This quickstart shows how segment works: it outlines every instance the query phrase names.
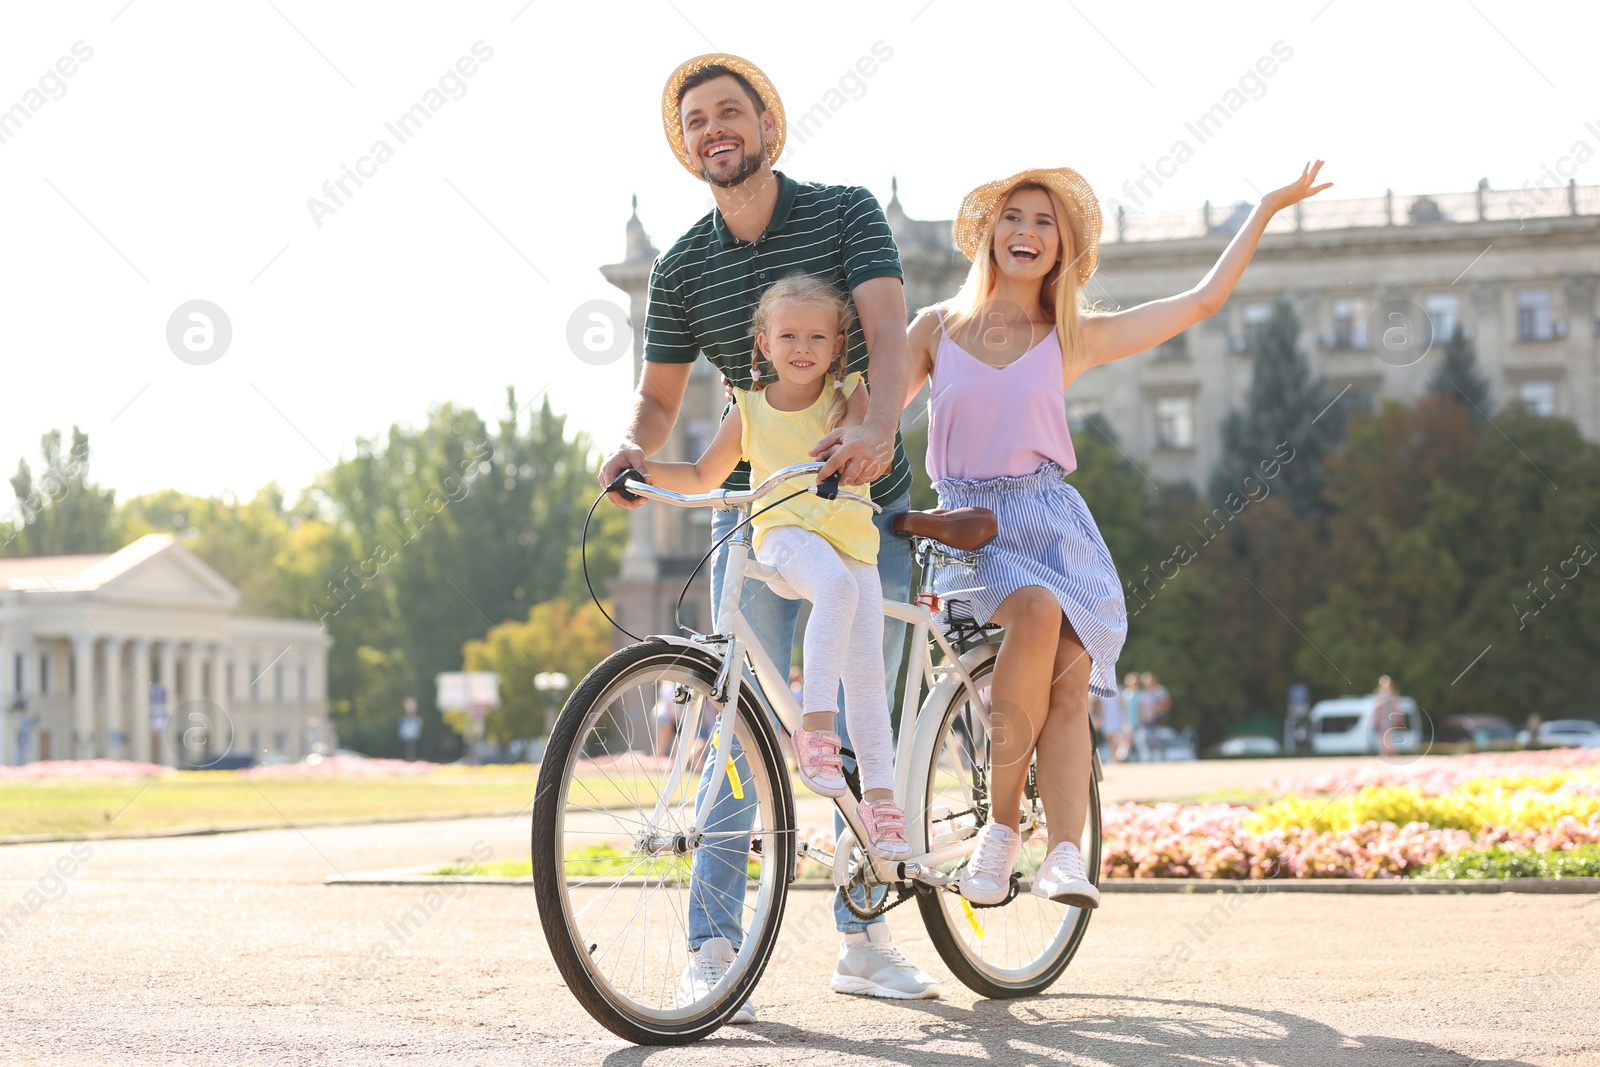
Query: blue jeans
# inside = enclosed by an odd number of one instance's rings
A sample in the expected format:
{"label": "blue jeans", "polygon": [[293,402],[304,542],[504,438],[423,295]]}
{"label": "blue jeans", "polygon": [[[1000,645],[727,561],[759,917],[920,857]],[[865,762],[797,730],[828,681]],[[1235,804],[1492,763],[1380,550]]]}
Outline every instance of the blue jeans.
{"label": "blue jeans", "polygon": [[[742,944],[749,840],[723,838],[694,852],[688,922],[688,941],[691,952],[713,936],[727,938],[736,949]],[[741,611],[781,675],[787,676],[791,663],[800,602],[778,596],[763,583],[747,579],[741,597]],[[878,566],[885,600],[908,600],[912,565],[910,541],[891,533],[890,525],[895,516],[909,510],[909,493],[887,505],[875,519],[880,535]],[[756,804],[754,797],[734,798],[722,768],[712,767],[709,756],[696,800],[715,782],[718,790],[707,817],[706,829],[721,831],[752,828]],[[891,709],[904,651],[905,623],[886,619],[884,642],[885,671]],[[727,562],[726,545],[715,557],[711,574],[711,598],[714,610],[720,602]],[[834,905],[836,928],[842,933],[864,930],[868,924],[858,919],[836,898]],[[713,512],[712,537],[714,542],[730,532],[737,518],[733,512]],[[743,749],[735,743],[733,754],[736,770],[744,781],[751,780]],[[850,747],[842,691],[836,729],[846,747]],[[842,817],[835,813],[835,836],[845,829]]]}

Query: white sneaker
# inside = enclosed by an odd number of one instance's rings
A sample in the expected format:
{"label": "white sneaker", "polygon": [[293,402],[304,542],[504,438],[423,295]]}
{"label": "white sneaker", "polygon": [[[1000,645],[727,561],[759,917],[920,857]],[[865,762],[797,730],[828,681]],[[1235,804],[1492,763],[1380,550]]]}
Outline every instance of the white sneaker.
{"label": "white sneaker", "polygon": [[887,922],[869,924],[864,933],[846,934],[841,945],[836,971],[829,983],[835,992],[907,1000],[936,998],[940,996],[938,981],[913,965],[894,947]]}
{"label": "white sneaker", "polygon": [[971,903],[986,905],[1000,904],[1010,893],[1011,875],[1020,853],[1021,841],[1018,833],[1003,825],[990,821],[978,832],[974,850],[960,876],[960,895]]}
{"label": "white sneaker", "polygon": [[1087,909],[1098,907],[1100,894],[1096,886],[1089,880],[1082,855],[1076,846],[1070,842],[1063,842],[1050,852],[1032,882],[1032,894],[1067,905]]}
{"label": "white sneaker", "polygon": [[[709,997],[714,987],[722,981],[736,954],[730,941],[725,938],[711,938],[702,944],[698,951],[690,953],[690,958],[675,995],[675,1006],[683,1008]],[[739,1024],[751,1024],[756,1022],[756,1009],[748,998],[728,1021]]]}

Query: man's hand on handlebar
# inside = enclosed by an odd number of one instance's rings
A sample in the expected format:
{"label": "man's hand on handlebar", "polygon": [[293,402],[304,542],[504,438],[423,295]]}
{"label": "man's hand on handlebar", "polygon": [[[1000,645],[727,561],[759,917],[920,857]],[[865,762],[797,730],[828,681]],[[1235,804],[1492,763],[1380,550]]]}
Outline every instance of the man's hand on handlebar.
{"label": "man's hand on handlebar", "polygon": [[[648,466],[643,452],[635,445],[630,442],[624,442],[606,460],[601,469],[599,479],[601,485],[609,487],[622,473],[630,469],[637,471],[645,480],[649,480]],[[617,492],[607,492],[608,499],[617,506],[628,509],[636,508],[645,503],[644,499],[636,496],[629,500]]]}

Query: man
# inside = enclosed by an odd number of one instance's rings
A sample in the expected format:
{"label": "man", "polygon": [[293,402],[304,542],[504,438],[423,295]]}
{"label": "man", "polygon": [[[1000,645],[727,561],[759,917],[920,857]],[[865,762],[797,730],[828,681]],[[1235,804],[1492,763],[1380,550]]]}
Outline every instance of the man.
{"label": "man", "polygon": [[[888,531],[894,516],[909,509],[910,472],[896,431],[906,380],[905,306],[899,257],[886,221],[875,199],[863,188],[798,183],[771,168],[782,151],[785,129],[781,100],[761,70],[739,57],[719,54],[696,57],[673,71],[663,95],[664,131],[681,164],[710,185],[716,207],[656,261],[651,275],[643,367],[628,431],[600,470],[603,485],[631,466],[649,476],[648,458],[665,444],[678,414],[694,360],[704,354],[735,387],[748,388],[752,376],[750,324],[762,291],[797,270],[827,279],[853,300],[857,315],[848,344],[848,369],[865,373],[871,402],[864,424],[834,430],[812,454],[827,461],[818,479],[840,472],[843,484],[871,484],[880,535],[879,568],[885,599],[908,599],[911,567],[909,544]],[[721,977],[741,944],[748,841],[701,849],[695,857],[689,912],[690,965],[679,988],[680,1004],[698,999]],[[899,955],[882,920],[863,924],[836,901],[834,918],[843,938],[832,988],[841,991],[907,1000],[938,996],[937,983]],[[740,604],[768,655],[785,675],[791,662],[799,602],[779,597],[759,582],[748,582]],[[700,787],[717,789],[710,820],[729,828],[752,826],[753,799],[733,798],[726,777],[708,769]],[[903,650],[903,623],[885,626],[886,685],[898,677]],[[713,609],[719,604],[728,553],[716,555],[710,579]],[[730,532],[736,517],[720,510],[713,515],[713,542]],[[742,463],[727,487],[746,489],[748,470]],[[731,1021],[755,1022],[755,1008],[748,1001]],[[845,736],[845,715],[839,715],[838,733]]]}
{"label": "man", "polygon": [[[1156,741],[1159,736],[1158,727],[1164,724],[1171,707],[1170,695],[1151,672],[1144,672],[1140,677],[1140,709],[1146,735],[1146,746],[1152,752],[1156,751]],[[1167,754],[1164,745],[1160,750],[1160,758],[1164,760]]]}

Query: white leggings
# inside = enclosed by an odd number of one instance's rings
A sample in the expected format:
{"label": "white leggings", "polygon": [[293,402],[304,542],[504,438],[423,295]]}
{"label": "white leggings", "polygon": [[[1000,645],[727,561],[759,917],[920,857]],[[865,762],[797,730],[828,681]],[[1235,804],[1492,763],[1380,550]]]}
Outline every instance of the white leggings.
{"label": "white leggings", "polygon": [[767,529],[757,558],[776,569],[791,588],[774,582],[773,591],[790,599],[805,598],[812,606],[803,641],[803,711],[836,711],[841,680],[844,688],[849,739],[859,765],[862,789],[893,789],[893,744],[886,690],[883,652],[884,618],[881,581],[877,567],[843,555],[819,534],[794,525]]}

